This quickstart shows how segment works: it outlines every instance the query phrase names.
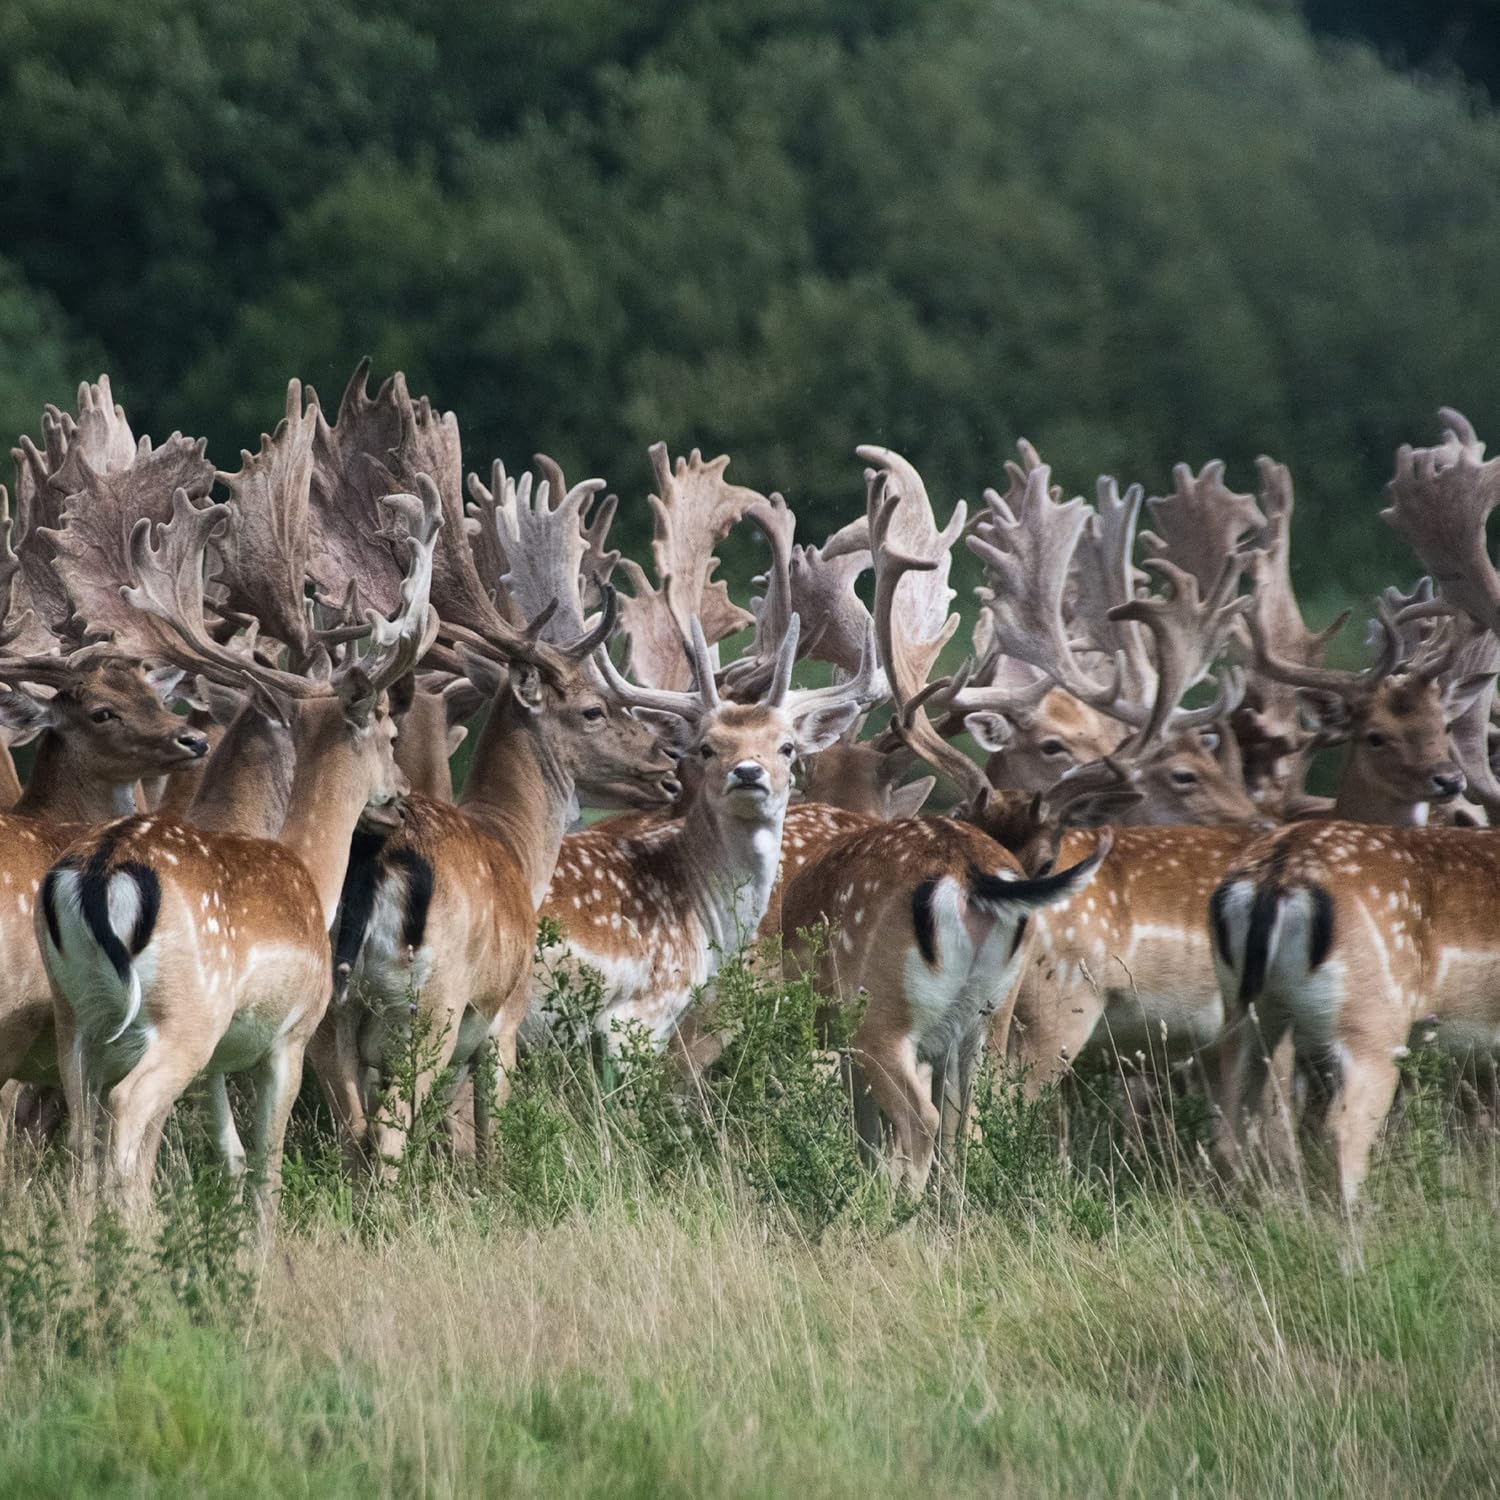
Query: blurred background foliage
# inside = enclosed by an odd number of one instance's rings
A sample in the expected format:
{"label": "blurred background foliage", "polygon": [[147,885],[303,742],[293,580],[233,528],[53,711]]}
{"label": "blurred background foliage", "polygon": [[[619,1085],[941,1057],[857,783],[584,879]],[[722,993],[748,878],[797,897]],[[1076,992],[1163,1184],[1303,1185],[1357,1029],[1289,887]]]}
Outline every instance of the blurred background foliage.
{"label": "blurred background foliage", "polygon": [[1435,438],[1438,403],[1456,404],[1492,433],[1499,417],[1500,131],[1487,94],[1500,75],[1495,4],[1289,0],[735,0],[253,0],[6,0],[0,22],[0,431],[36,430],[40,404],[106,367],[138,430],[205,433],[221,466],[276,418],[290,373],[313,381],[330,407],[361,353],[460,414],[469,467],[551,451],[574,477],[598,472],[635,503],[648,488],[647,444],[732,452],[740,481],[785,492],[814,540],[863,502],[854,443],[885,442],[918,463],[940,508],[996,482],[1019,434],[1034,439],[1069,489],[1089,491],[1101,471],[1162,489],[1176,460],[1227,459],[1233,485],[1251,488],[1257,452],[1290,462],[1298,485],[1299,575],[1325,603],[1414,570],[1375,515],[1397,443]]}

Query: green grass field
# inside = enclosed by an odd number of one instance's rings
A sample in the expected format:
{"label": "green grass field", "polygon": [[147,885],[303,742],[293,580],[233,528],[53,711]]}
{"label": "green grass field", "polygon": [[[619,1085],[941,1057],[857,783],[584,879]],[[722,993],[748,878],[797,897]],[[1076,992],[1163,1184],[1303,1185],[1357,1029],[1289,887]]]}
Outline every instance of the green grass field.
{"label": "green grass field", "polygon": [[343,1178],[315,1119],[299,1122],[279,1235],[261,1242],[184,1132],[173,1152],[159,1220],[132,1238],[105,1213],[84,1230],[55,1159],[15,1152],[0,1197],[0,1309],[7,1337],[0,1372],[0,1495],[857,1495],[1456,1495],[1491,1491],[1500,1429],[1498,1171],[1487,1144],[1456,1140],[1432,1090],[1417,1095],[1388,1142],[1367,1213],[1354,1229],[1294,1192],[1224,1199],[1195,1149],[1202,1120],[1171,1120],[1143,1147],[1101,1130],[1063,1166],[1053,1140],[1057,1101],[1030,1108],[997,1084],[979,1101],[983,1135],[946,1188],[918,1204],[896,1201],[854,1162],[836,1076],[799,1049],[807,1016],[792,995],[766,1007],[746,982],[745,1038],[707,1099],[685,1111],[651,1063],[611,1072],[552,1058],[529,1068],[483,1170],[420,1151],[394,1185],[356,1192]]}

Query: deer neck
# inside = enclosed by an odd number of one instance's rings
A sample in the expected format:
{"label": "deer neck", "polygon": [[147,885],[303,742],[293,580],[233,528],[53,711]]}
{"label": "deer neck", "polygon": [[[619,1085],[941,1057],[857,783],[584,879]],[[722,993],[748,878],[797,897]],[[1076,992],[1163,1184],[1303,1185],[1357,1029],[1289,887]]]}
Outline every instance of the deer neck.
{"label": "deer neck", "polygon": [[683,881],[712,942],[721,952],[734,953],[752,940],[766,912],[776,880],[780,859],[785,803],[772,815],[758,821],[733,818],[701,796],[692,804],[682,822],[679,843]]}
{"label": "deer neck", "polygon": [[292,750],[291,740],[285,728],[272,722],[259,709],[248,705],[238,713],[212,753],[182,817],[200,829],[250,838],[275,839],[287,816]]}
{"label": "deer neck", "polygon": [[1415,802],[1397,798],[1374,787],[1362,773],[1357,758],[1350,756],[1340,780],[1330,816],[1339,820],[1394,826],[1426,826],[1431,805],[1427,801]]}
{"label": "deer neck", "polygon": [[17,814],[57,822],[96,824],[135,813],[134,782],[118,783],[106,782],[80,765],[66,738],[48,729],[41,735],[29,783],[13,809]]}
{"label": "deer neck", "polygon": [[552,878],[562,839],[577,814],[575,779],[546,742],[541,715],[522,709],[507,690],[497,696],[480,734],[458,806],[495,839],[507,847],[520,866],[531,891],[533,902],[539,904]]}
{"label": "deer neck", "polygon": [[395,750],[396,763],[406,777],[411,790],[435,801],[451,803],[453,799],[453,785],[448,753],[448,729],[445,705],[441,696],[418,688],[415,692],[411,705],[401,719]]}
{"label": "deer neck", "polygon": [[354,748],[345,736],[330,736],[320,718],[299,707],[292,724],[293,773],[285,817],[277,839],[307,868],[321,899],[326,925],[332,926],[347,869],[352,835],[357,822],[369,799],[366,783],[354,770]]}

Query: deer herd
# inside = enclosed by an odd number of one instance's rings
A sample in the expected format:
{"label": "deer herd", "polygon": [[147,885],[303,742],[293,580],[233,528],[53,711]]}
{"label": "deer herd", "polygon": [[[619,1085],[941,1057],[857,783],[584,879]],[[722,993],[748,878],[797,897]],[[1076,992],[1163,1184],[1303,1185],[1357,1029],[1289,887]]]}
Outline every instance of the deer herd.
{"label": "deer herd", "polygon": [[[389,1171],[407,1144],[382,1095],[414,1025],[436,1039],[411,1088],[456,1112],[462,1100],[481,1150],[523,1052],[578,1038],[618,1052],[625,1036],[667,1052],[690,1083],[723,1049],[712,992],[721,966],[764,936],[852,1027],[847,1053],[861,1147],[916,1192],[965,1128],[974,1067],[988,1048],[1036,1091],[1089,1059],[1208,1092],[1224,1172],[1243,1173],[1255,1147],[1316,1149],[1353,1207],[1416,1030],[1488,1081],[1500,1040],[1500,849],[1486,827],[1500,800],[1488,750],[1500,641],[1500,582],[1485,541],[1500,474],[1465,418],[1448,410],[1437,446],[1399,451],[1385,514],[1429,576],[1378,600],[1363,668],[1325,663],[1337,626],[1310,631],[1291,588],[1291,477],[1262,459],[1258,497],[1229,490],[1221,464],[1177,469],[1167,496],[1101,479],[1095,502],[1066,497],[1029,443],[971,515],[961,502],[941,525],[918,472],[899,453],[863,446],[864,510],[819,545],[798,542],[787,502],[729,482],[726,462],[653,450],[650,569],[607,546],[617,499],[539,455],[532,472],[464,478],[457,422],[392,376],[372,395],[361,364],[330,422],[312,389],[290,382],[282,421],[232,473],[218,472],[195,440],[137,441],[103,376],[17,446],[15,499],[0,488],[0,954],[0,1080],[65,1096],[69,1146],[83,1174],[135,1211],[146,1205],[169,1112],[185,1097],[205,1112],[227,1171],[253,1173],[263,1210],[274,1211],[287,1120],[307,1065],[329,1103],[351,1170]],[[730,598],[716,553],[737,527],[761,538],[768,562],[747,612]],[[981,575],[971,653],[958,662],[954,552]],[[598,1004],[580,1018],[542,977],[587,972]],[[1331,799],[1305,789],[1316,753],[1345,748]],[[470,722],[480,723],[457,796],[449,763]],[[945,816],[919,813],[938,784],[952,801]],[[747,629],[750,643],[726,666],[720,646]],[[809,659],[822,685],[792,685]]]}

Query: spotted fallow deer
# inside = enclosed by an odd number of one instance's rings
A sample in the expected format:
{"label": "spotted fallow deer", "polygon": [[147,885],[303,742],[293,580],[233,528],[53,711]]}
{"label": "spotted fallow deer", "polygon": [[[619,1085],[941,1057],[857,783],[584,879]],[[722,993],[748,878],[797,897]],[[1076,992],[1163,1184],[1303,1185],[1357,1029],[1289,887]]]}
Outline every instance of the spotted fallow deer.
{"label": "spotted fallow deer", "polygon": [[8,511],[0,488],[0,594],[5,601],[0,659],[0,719],[14,731],[38,736],[29,786],[9,814],[0,817],[0,958],[8,978],[0,1002],[0,1080],[57,1081],[50,989],[33,934],[33,910],[45,872],[62,850],[89,827],[134,811],[135,780],[201,761],[209,740],[169,710],[158,693],[178,681],[181,672],[147,673],[135,656],[105,644],[84,645],[77,620],[97,579],[122,576],[125,535],[116,538],[110,519],[153,513],[160,484],[185,479],[205,490],[213,475],[198,445],[176,437],[154,449],[133,439],[103,381],[80,388],[78,420],[50,408],[44,416],[45,454],[24,439],[17,466],[27,525],[17,554],[10,549]]}
{"label": "spotted fallow deer", "polygon": [[[1267,1054],[1284,1035],[1293,1038],[1298,1069],[1311,1084],[1302,1129],[1310,1140],[1329,1148],[1342,1202],[1354,1208],[1397,1083],[1397,1064],[1415,1027],[1428,1026],[1441,1046],[1489,1069],[1500,1046],[1500,951],[1493,934],[1493,894],[1500,881],[1500,848],[1492,831],[1408,826],[1376,829],[1343,822],[1315,822],[1279,830],[1250,847],[1225,875],[1212,896],[1210,922],[1226,1011],[1242,1021],[1226,1060],[1224,1155],[1237,1168],[1245,1141],[1246,1101],[1259,1093]],[[1500,626],[1500,576],[1488,558],[1484,521],[1500,499],[1500,459],[1488,459],[1470,424],[1447,410],[1445,441],[1434,448],[1399,450],[1386,518],[1405,536],[1431,571],[1443,603],[1492,633]]]}
{"label": "spotted fallow deer", "polygon": [[[981,771],[933,731],[922,706],[926,677],[958,619],[946,616],[948,547],[963,525],[962,504],[945,534],[931,527],[895,524],[903,509],[913,509],[914,490],[899,480],[907,466],[882,450],[861,450],[877,466],[867,471],[869,536],[876,565],[876,622],[882,660],[904,731],[916,751],[953,776],[971,797],[964,818],[903,819],[862,828],[836,839],[788,879],[782,898],[782,926],[793,965],[811,967],[821,988],[841,1006],[864,1001],[851,1041],[862,1142],[872,1153],[878,1142],[877,1112],[890,1125],[891,1167],[897,1180],[920,1192],[931,1169],[941,1121],[932,1081],[954,1072],[960,1110],[988,1018],[1007,1009],[1029,951],[1029,914],[1086,885],[1109,849],[1110,834],[1100,835],[1088,856],[1067,870],[1028,879],[1020,861],[979,827],[994,800]],[[826,927],[832,941],[809,949],[803,934]],[[897,589],[905,578],[913,598],[898,612]]]}
{"label": "spotted fallow deer", "polygon": [[[1176,706],[1204,664],[1194,654],[1159,663],[1153,659],[1142,623],[1129,611],[1146,577],[1130,560],[1143,496],[1137,485],[1121,496],[1112,480],[1101,479],[1097,512],[1079,497],[1063,502],[1046,466],[1029,454],[1029,468],[1009,463],[1009,493],[985,492],[986,506],[966,542],[984,566],[987,586],[981,589],[988,660],[1025,664],[1041,675],[1029,690],[1006,680],[996,689],[970,685],[948,697],[947,716],[961,721],[1002,768],[1015,732],[1011,719],[1051,683],[1068,694],[1077,710],[1121,726],[1101,750],[1096,731],[1078,735],[1073,764],[1127,746],[1143,799],[1130,815],[1134,822],[1220,824],[1252,822],[1257,816],[1221,726],[1243,690],[1243,674],[1225,670],[1215,702],[1186,712]],[[1183,597],[1227,603],[1244,568],[1242,555],[1220,552],[1217,575],[1202,584],[1190,564],[1201,562],[1195,552],[1178,562],[1166,554],[1149,557],[1143,566]],[[1218,466],[1210,465],[1198,479],[1179,471],[1174,509],[1193,508],[1211,533],[1214,519],[1235,497],[1220,484]],[[1056,753],[1043,761],[1041,783],[1023,788],[1036,791],[1068,769],[1068,761]],[[1062,752],[1066,738],[1055,732],[1045,749]]]}
{"label": "spotted fallow deer", "polygon": [[[580,576],[586,541],[582,509],[602,483],[588,480],[551,501],[551,481],[514,483],[497,464],[491,490],[470,479],[485,570],[504,566],[496,587],[514,613],[535,612],[526,634],[498,619],[460,648],[466,677],[490,705],[456,806],[415,794],[404,800],[401,828],[357,854],[345,889],[336,957],[349,967],[349,1001],[335,1003],[312,1058],[357,1152],[372,1148],[383,1162],[393,1162],[404,1147],[403,1122],[376,1108],[376,1095],[394,1039],[410,1026],[410,1001],[424,1018],[434,1045],[413,1089],[419,1103],[446,1067],[460,1087],[486,1045],[497,1049],[497,1097],[474,1092],[475,1140],[483,1147],[491,1108],[508,1092],[519,1026],[528,1006],[538,900],[550,879],[565,829],[576,815],[580,794],[602,804],[668,803],[676,790],[675,767],[648,725],[629,714],[590,662],[615,628],[614,592],[605,585],[599,617],[586,620]],[[353,1034],[340,1048],[338,1028]]]}
{"label": "spotted fallow deer", "polygon": [[[691,725],[685,754],[702,762],[700,791],[682,818],[637,836],[586,833],[570,837],[540,910],[560,927],[560,941],[546,957],[548,967],[586,965],[602,978],[601,1004],[592,1022],[608,1046],[619,1045],[619,1026],[639,1026],[656,1045],[666,1044],[689,1005],[729,957],[753,939],[777,878],[784,822],[796,758],[831,746],[861,711],[859,683],[796,692],[789,686],[801,622],[794,614],[789,622],[769,685],[756,703],[735,703],[720,698],[709,645],[695,620],[691,630],[696,691],[689,693],[639,687],[608,668],[617,693],[637,708],[676,716]],[[539,984],[527,1024],[528,1040],[548,1036],[561,1019],[548,1011]]]}
{"label": "spotted fallow deer", "polygon": [[[295,767],[285,820],[276,841],[203,831],[150,814],[122,820],[72,846],[46,876],[35,928],[55,994],[58,1043],[74,1150],[83,1159],[101,1155],[107,1183],[134,1207],[146,1202],[164,1122],[177,1098],[199,1074],[250,1072],[256,1084],[251,1154],[260,1170],[263,1212],[276,1201],[284,1130],[300,1079],[303,1051],[327,1004],[331,963],[329,934],[355,822],[368,808],[389,804],[404,790],[392,757],[393,726],[384,705],[386,688],[414,666],[437,628],[428,600],[440,510],[429,482],[421,496],[385,496],[385,513],[405,528],[410,557],[399,609],[391,619],[370,611],[371,649],[331,672],[326,655],[314,652],[302,674],[271,666],[216,642],[204,618],[203,554],[234,517],[228,506],[196,507],[182,489],[174,494],[174,515],[153,546],[150,520],[138,522],[130,538],[135,583],[125,600],[156,627],[152,654],[254,693],[290,728]],[[102,1146],[97,1138],[101,1103],[108,1126]]]}
{"label": "spotted fallow deer", "polygon": [[[1026,1066],[1033,1089],[1068,1070],[1089,1050],[1156,1067],[1198,1054],[1220,1034],[1224,1016],[1200,913],[1216,881],[1253,836],[1243,798],[1236,801],[1239,826],[1163,828],[1147,835],[1123,828],[1107,869],[1084,896],[1045,914],[1038,924],[1038,956],[1017,1001],[1012,1050]],[[1407,711],[1401,728],[1414,747],[1406,803],[1397,800],[1388,749],[1377,762],[1369,746],[1352,750],[1338,793],[1350,811],[1367,818],[1412,816],[1415,801],[1428,797],[1435,768],[1424,723],[1436,719],[1439,757],[1451,767],[1452,751],[1444,743],[1439,693],[1383,700]],[[1020,621],[1060,620],[1063,541],[1055,548],[1045,540],[1065,519],[1043,506],[1041,482],[1031,479],[1033,493],[1020,510],[1031,518],[1031,530],[989,529],[991,548],[1007,548],[1025,566],[993,571],[1012,586],[996,613],[1002,636],[1015,642]],[[1273,606],[1259,596],[1226,603],[1212,642],[1191,671],[1199,673],[1221,647],[1237,610],[1249,610],[1252,637],[1276,628],[1295,663],[1261,652],[1262,672],[1315,675],[1322,686],[1339,685],[1352,703],[1363,703],[1369,683],[1384,681],[1399,663],[1393,628],[1382,629],[1392,657],[1366,674],[1335,674],[1311,665],[1323,640],[1292,632],[1286,623],[1295,607]],[[1225,490],[1212,464],[1197,482],[1179,472],[1173,525],[1162,524],[1173,512],[1155,507],[1157,526],[1170,539],[1183,532],[1236,539],[1251,526],[1252,503]],[[1147,567],[1172,579],[1180,609],[1221,544],[1180,552],[1184,566],[1173,571],[1168,548],[1161,543]],[[1079,680],[1083,667],[1069,653],[1067,630],[1035,630],[1032,658],[1062,681]],[[1172,804],[1154,799],[1149,788],[1146,802],[1124,821],[1173,816]],[[1094,631],[1088,640],[1121,652],[1127,678],[1135,648]],[[1189,797],[1175,810],[1178,819],[1207,821],[1205,804]],[[1194,501],[1202,520],[1195,528],[1180,524]],[[1023,598],[1020,591],[1043,582],[1047,592],[1041,599]],[[1189,636],[1193,629],[1190,612],[1178,623]],[[1083,847],[1075,836],[1064,855]],[[1185,686],[1192,674],[1173,673]],[[1150,681],[1150,664],[1138,675]],[[1117,604],[1110,613],[1130,615]]]}

